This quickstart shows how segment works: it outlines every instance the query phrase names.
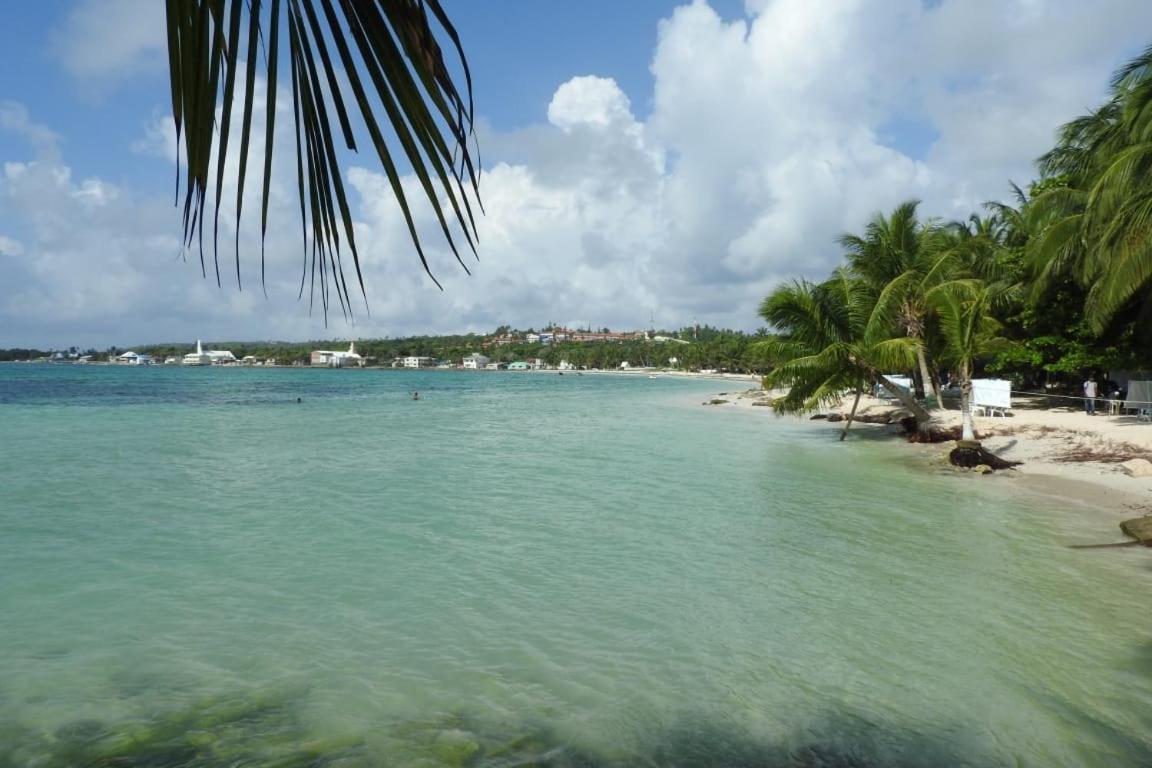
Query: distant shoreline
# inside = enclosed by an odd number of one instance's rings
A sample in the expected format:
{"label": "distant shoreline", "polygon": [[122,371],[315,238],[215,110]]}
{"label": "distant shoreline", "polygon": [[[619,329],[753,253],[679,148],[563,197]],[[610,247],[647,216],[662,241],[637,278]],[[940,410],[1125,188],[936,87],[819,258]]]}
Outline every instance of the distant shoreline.
{"label": "distant shoreline", "polygon": [[41,360],[0,360],[0,365],[43,365],[57,367],[91,367],[96,366],[116,368],[156,368],[177,369],[181,368],[272,369],[361,370],[414,372],[463,372],[481,374],[547,374],[643,376],[741,381],[759,383],[762,377],[758,374],[686,371],[652,368],[602,369],[574,369],[538,368],[523,370],[485,370],[467,369],[456,366],[444,368],[440,367],[422,367],[418,368],[374,365],[333,367],[318,365],[265,364],[257,365],[232,364],[220,365],[191,365],[155,363],[141,366],[105,361],[89,361],[85,362],[67,361],[54,362]]}

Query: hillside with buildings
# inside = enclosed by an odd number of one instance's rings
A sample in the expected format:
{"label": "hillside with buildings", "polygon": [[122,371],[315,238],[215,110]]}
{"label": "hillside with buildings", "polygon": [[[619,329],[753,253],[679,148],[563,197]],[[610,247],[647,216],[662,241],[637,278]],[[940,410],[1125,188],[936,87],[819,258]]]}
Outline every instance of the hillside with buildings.
{"label": "hillside with buildings", "polygon": [[668,368],[686,370],[725,370],[762,373],[766,366],[754,343],[762,335],[699,326],[673,331],[618,331],[559,327],[519,330],[504,326],[489,334],[468,334],[340,341],[287,342],[267,341],[224,341],[136,345],[127,351],[116,347],[100,351],[0,350],[0,359],[66,363],[105,363],[129,365],[204,365],[417,368],[453,368],[469,370],[486,370]]}

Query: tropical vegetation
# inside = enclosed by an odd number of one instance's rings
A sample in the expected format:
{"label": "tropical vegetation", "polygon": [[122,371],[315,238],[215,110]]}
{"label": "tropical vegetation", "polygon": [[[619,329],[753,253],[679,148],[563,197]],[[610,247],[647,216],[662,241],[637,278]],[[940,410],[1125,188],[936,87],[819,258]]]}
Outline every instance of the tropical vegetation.
{"label": "tropical vegetation", "polygon": [[772,403],[778,413],[803,412],[838,400],[846,389],[856,395],[841,440],[851,425],[861,395],[875,383],[884,384],[915,414],[920,424],[927,425],[931,416],[908,392],[892,382],[883,371],[910,367],[923,347],[915,338],[891,334],[895,318],[882,314],[885,308],[868,281],[861,278],[849,268],[840,268],[826,282],[814,284],[801,280],[780,287],[762,303],[761,314],[779,333],[761,342],[761,349],[775,365],[764,381],[766,388],[786,388],[786,393]]}
{"label": "tropical vegetation", "polygon": [[[939,383],[947,379],[960,398],[964,436],[971,439],[971,379],[984,372],[1010,378],[1020,387],[1079,392],[1079,383],[1088,374],[1152,369],[1152,46],[1114,75],[1109,100],[1100,108],[1063,126],[1054,148],[1038,160],[1039,177],[1023,189],[1013,184],[1010,202],[990,202],[965,220],[949,222],[920,217],[918,201],[907,201],[888,213],[877,213],[860,234],[847,233],[838,238],[845,260],[825,282],[797,281],[780,286],[761,303],[760,314],[769,326],[768,338],[759,344],[772,366],[765,385],[792,388],[777,410],[805,412],[882,384],[902,400],[924,428],[925,418],[912,405],[937,406]],[[891,375],[911,377],[915,398],[892,384]]]}
{"label": "tropical vegetation", "polygon": [[[533,340],[534,329],[518,330],[502,326],[490,334],[457,334],[356,340],[356,351],[367,358],[372,366],[388,366],[399,357],[418,356],[458,364],[468,354],[480,352],[496,363],[542,359],[546,365],[557,366],[562,360],[577,368],[596,369],[617,369],[625,362],[630,366],[674,369],[688,371],[714,370],[729,372],[762,374],[768,370],[767,359],[758,344],[766,335],[762,332],[751,334],[740,331],[701,326],[649,333],[621,334],[631,337],[620,340],[587,342],[565,341],[550,343]],[[238,358],[252,356],[261,361],[275,359],[279,365],[308,364],[313,349],[345,349],[349,341],[319,340],[302,342],[205,340],[206,348],[228,349]],[[103,350],[70,348],[66,350],[0,349],[0,361],[48,360],[59,352],[64,363],[83,354],[97,361],[104,361],[128,348],[115,346]],[[196,348],[194,343],[144,343],[130,346],[132,350],[161,359],[172,356],[180,357]]]}

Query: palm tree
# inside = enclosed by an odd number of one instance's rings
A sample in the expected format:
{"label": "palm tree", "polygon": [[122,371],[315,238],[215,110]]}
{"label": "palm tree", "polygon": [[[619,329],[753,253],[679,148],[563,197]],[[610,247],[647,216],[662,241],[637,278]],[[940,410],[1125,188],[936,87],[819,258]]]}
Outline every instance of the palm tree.
{"label": "palm tree", "polygon": [[1033,197],[1036,216],[1043,224],[1029,247],[1040,291],[1056,276],[1071,274],[1089,289],[1085,312],[1096,331],[1100,333],[1123,306],[1134,298],[1146,306],[1152,303],[1152,46],[1114,75],[1110,100],[1101,108],[1063,126],[1057,146],[1039,161],[1044,180],[1052,182],[1044,193]]}
{"label": "palm tree", "polygon": [[962,279],[980,280],[986,285],[994,303],[993,309],[1001,314],[1020,307],[1025,293],[1025,276],[1022,262],[1024,249],[1028,240],[1028,224],[1021,213],[1027,198],[1021,190],[1013,184],[1013,189],[1022,208],[1015,208],[1007,204],[995,202],[984,203],[991,215],[972,214],[966,222],[953,222],[947,228],[951,243],[947,252],[948,258],[938,275],[940,282]]}
{"label": "palm tree", "polygon": [[[471,78],[460,41],[439,0],[390,0],[381,3],[352,0],[166,0],[172,111],[178,144],[189,169],[183,189],[184,246],[198,242],[202,269],[206,274],[203,241],[209,197],[215,200],[211,216],[214,266],[219,285],[218,224],[231,138],[236,138],[238,179],[235,207],[237,231],[242,214],[255,108],[262,107],[265,114],[263,173],[260,181],[262,238],[266,235],[282,47],[286,49],[291,83],[296,159],[296,177],[305,252],[300,292],[310,275],[312,298],[318,291],[326,315],[330,284],[345,315],[351,312],[351,299],[343,268],[343,253],[350,254],[362,296],[365,285],[337,152],[359,149],[354,124],[366,131],[403,214],[416,252],[434,282],[402,183],[401,168],[407,163],[436,215],[443,236],[464,269],[457,237],[475,254],[476,229],[470,196],[478,199],[479,166],[468,143],[473,137]],[[449,68],[437,34],[449,40],[458,57],[463,87]],[[257,106],[255,85],[258,75],[266,80],[266,99]],[[241,285],[238,233],[235,246],[237,285]],[[264,282],[264,253],[261,249],[261,278]]]}
{"label": "palm tree", "polygon": [[892,336],[893,320],[884,314],[868,284],[847,268],[840,268],[826,282],[815,284],[802,280],[781,285],[761,303],[760,314],[777,332],[757,345],[774,366],[764,381],[766,388],[787,387],[789,392],[772,403],[777,413],[800,413],[840,401],[845,391],[854,392],[855,399],[840,440],[844,439],[852,423],[862,393],[874,382],[884,384],[916,418],[921,431],[926,431],[931,417],[909,392],[895,384],[882,373],[887,370],[907,370],[915,364],[918,341],[908,336]]}
{"label": "palm tree", "polygon": [[916,360],[925,396],[932,397],[936,394],[924,344],[930,312],[924,298],[929,287],[940,280],[940,272],[948,262],[947,241],[940,227],[931,222],[921,222],[917,215],[918,201],[909,201],[899,205],[888,217],[878,212],[866,226],[864,235],[844,234],[838,240],[852,269],[877,292],[884,314],[893,313],[898,325],[905,335],[916,342]]}
{"label": "palm tree", "polygon": [[975,441],[971,402],[972,378],[975,361],[980,357],[1004,349],[1010,343],[998,336],[1001,324],[989,313],[997,298],[996,288],[978,279],[959,279],[942,283],[929,291],[928,296],[939,318],[941,334],[944,340],[944,359],[951,364],[958,373],[961,383],[962,440]]}

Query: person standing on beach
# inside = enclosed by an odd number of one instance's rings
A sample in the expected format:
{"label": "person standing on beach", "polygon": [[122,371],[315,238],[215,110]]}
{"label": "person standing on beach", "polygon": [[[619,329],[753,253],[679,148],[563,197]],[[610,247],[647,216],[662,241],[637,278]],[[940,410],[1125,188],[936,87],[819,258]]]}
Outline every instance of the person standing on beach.
{"label": "person standing on beach", "polygon": [[1095,415],[1095,400],[1097,396],[1097,384],[1094,375],[1090,375],[1088,379],[1083,384],[1083,389],[1085,400],[1085,410],[1088,415]]}

